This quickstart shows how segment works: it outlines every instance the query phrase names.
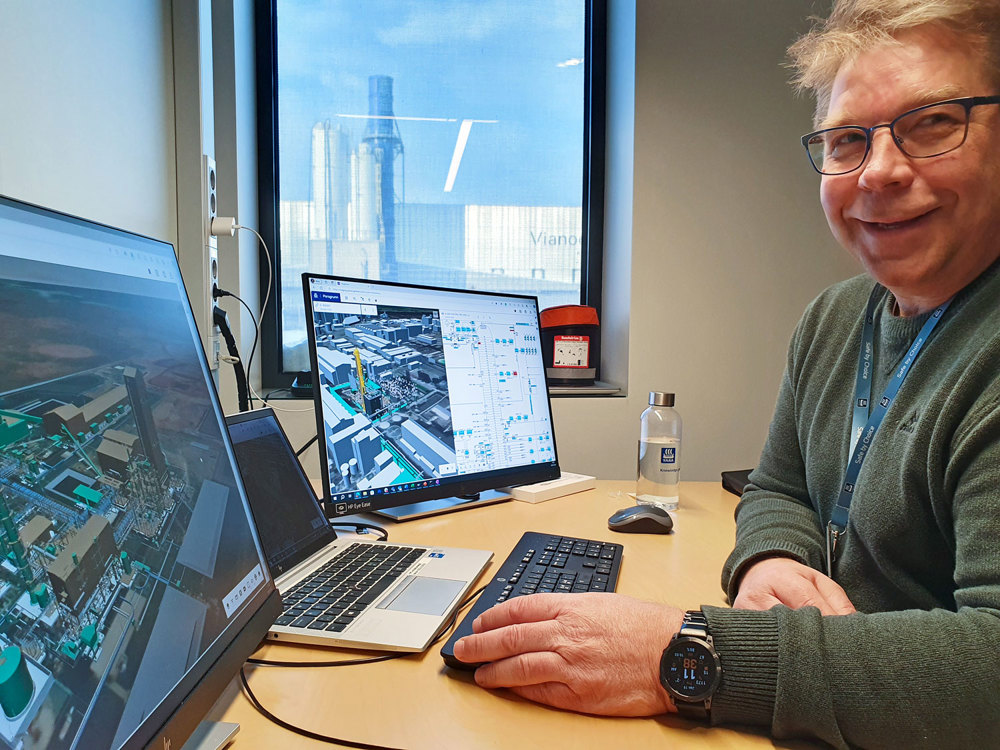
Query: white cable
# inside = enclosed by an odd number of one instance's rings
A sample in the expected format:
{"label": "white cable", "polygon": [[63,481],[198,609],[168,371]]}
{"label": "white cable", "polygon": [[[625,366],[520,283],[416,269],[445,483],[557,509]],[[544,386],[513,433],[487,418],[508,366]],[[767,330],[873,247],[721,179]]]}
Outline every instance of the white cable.
{"label": "white cable", "polygon": [[[266,290],[265,297],[259,312],[257,323],[259,329],[262,323],[262,319],[269,301],[272,286],[273,276],[271,256],[265,241],[257,231],[251,227],[235,224],[235,229],[245,229],[252,232],[258,239],[264,250],[267,261],[268,275],[268,282]],[[262,403],[276,411],[291,412],[304,412],[313,411],[312,407],[305,409],[289,409],[275,406],[264,399],[253,387],[250,383],[250,373],[247,374],[248,387],[253,396]]]}
{"label": "white cable", "polygon": [[249,388],[255,398],[265,405],[277,411],[288,412],[309,412],[314,411],[313,407],[302,409],[290,409],[282,407],[278,407],[267,401],[250,385]]}
{"label": "white cable", "polygon": [[265,297],[258,315],[257,325],[259,330],[262,323],[262,319],[269,301],[271,291],[273,276],[271,256],[267,246],[263,238],[255,229],[238,224],[235,224],[235,229],[245,229],[252,232],[258,239],[264,250],[267,261],[268,275],[268,282]]}

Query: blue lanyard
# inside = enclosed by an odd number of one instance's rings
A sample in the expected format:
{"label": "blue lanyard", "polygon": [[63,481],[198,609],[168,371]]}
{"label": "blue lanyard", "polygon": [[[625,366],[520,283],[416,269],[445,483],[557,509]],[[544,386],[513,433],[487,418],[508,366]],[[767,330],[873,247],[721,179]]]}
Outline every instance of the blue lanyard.
{"label": "blue lanyard", "polygon": [[832,576],[838,538],[846,531],[850,506],[862,466],[874,438],[912,365],[925,343],[951,303],[950,299],[934,310],[919,332],[878,402],[872,407],[870,403],[874,338],[874,315],[884,288],[877,283],[869,298],[862,332],[853,413],[851,439],[851,456],[833,513],[827,528],[827,574]]}

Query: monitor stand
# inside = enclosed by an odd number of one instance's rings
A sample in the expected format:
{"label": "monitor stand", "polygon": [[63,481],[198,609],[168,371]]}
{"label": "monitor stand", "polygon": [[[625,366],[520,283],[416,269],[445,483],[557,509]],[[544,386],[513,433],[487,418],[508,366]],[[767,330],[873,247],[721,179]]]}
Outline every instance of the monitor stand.
{"label": "monitor stand", "polygon": [[181,750],[221,750],[233,742],[240,728],[239,723],[206,720],[201,722],[195,731],[182,747]]}
{"label": "monitor stand", "polygon": [[512,499],[510,495],[493,490],[488,490],[473,495],[452,497],[435,500],[424,501],[405,505],[371,511],[373,513],[399,522],[491,504],[508,501]]}

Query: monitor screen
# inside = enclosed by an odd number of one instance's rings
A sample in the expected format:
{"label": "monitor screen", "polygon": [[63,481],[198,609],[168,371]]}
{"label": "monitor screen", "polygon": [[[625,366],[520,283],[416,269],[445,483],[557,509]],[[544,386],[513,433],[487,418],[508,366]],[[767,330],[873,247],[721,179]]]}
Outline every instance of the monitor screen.
{"label": "monitor screen", "polygon": [[303,278],[321,460],[328,512],[333,515],[375,510],[555,478],[559,470],[542,354],[537,299],[527,296],[453,290],[306,273]]}
{"label": "monitor screen", "polygon": [[0,197],[0,535],[3,539],[0,579],[0,747],[65,748],[134,747],[179,745],[215,699],[204,688],[223,689],[278,613],[278,598],[258,541],[172,246]]}

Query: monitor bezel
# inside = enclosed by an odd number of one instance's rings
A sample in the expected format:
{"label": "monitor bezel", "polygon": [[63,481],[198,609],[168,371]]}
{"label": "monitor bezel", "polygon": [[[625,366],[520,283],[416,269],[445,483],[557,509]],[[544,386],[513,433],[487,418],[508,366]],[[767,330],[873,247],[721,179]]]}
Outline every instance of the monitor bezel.
{"label": "monitor bezel", "polygon": [[[208,386],[209,400],[220,427],[221,438],[234,468],[234,477],[246,511],[264,575],[264,583],[229,626],[220,633],[189,670],[146,717],[120,747],[124,750],[151,747],[180,747],[204,719],[215,702],[238,673],[246,660],[257,648],[282,610],[281,599],[266,561],[240,474],[216,388]],[[172,257],[177,267],[183,299],[182,303],[188,323],[193,329],[199,363],[209,382],[213,380],[190,303],[190,297],[178,264],[175,249],[171,243],[0,194],[0,203],[14,209],[72,225],[103,231],[122,238],[141,241],[144,246],[158,245]]]}
{"label": "monitor bezel", "polygon": [[352,500],[347,508],[337,509],[332,501],[327,453],[324,437],[324,424],[312,301],[310,290],[310,280],[335,281],[429,291],[449,295],[477,295],[485,297],[520,300],[534,304],[536,324],[541,332],[537,297],[531,295],[451,288],[392,281],[368,279],[308,272],[301,275],[306,317],[307,338],[313,386],[313,398],[318,440],[318,448],[323,490],[323,501],[328,517],[336,517],[361,512],[368,512],[411,505],[422,501],[470,497],[482,492],[506,487],[546,481],[560,477],[557,444],[547,377],[544,366],[542,372],[546,400],[552,431],[553,457],[551,461],[466,475],[460,479],[448,478],[447,482],[385,494],[377,494]]}

